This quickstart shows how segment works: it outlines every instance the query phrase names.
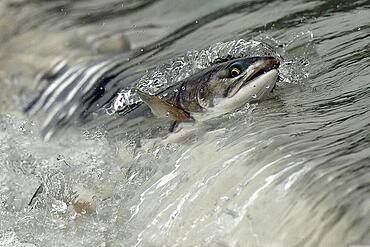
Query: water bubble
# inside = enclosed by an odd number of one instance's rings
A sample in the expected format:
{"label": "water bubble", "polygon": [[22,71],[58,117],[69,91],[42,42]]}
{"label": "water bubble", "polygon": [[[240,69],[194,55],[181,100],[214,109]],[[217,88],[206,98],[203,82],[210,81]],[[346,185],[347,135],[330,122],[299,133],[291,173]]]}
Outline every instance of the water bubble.
{"label": "water bubble", "polygon": [[256,99],[258,97],[256,96],[258,95],[254,94],[253,93],[252,98]]}

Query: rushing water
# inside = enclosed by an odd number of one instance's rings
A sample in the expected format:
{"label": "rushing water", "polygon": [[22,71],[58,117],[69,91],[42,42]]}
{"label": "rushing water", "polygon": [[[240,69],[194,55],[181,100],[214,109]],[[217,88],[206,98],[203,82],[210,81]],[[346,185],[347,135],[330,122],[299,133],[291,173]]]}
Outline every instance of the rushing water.
{"label": "rushing water", "polygon": [[[0,246],[275,246],[370,246],[370,1],[223,1],[167,0],[53,1],[1,0],[0,5],[0,231]],[[203,124],[193,132],[180,138],[159,134],[161,128],[151,122],[128,130],[120,119],[120,112],[137,99],[129,89],[135,84],[156,91],[212,64],[218,57],[270,54],[280,57],[283,63],[280,72],[280,81],[272,99],[246,106],[239,110]],[[24,107],[44,86],[37,87],[35,77],[51,85],[68,72],[80,82],[83,75],[90,73],[97,77],[86,82],[87,93],[98,88],[101,96],[84,102],[80,94],[70,100],[68,116],[50,126],[60,130],[50,141],[44,142],[40,136],[40,129],[45,120],[56,111],[59,117],[58,105],[49,101],[49,108],[30,118],[23,113]]]}

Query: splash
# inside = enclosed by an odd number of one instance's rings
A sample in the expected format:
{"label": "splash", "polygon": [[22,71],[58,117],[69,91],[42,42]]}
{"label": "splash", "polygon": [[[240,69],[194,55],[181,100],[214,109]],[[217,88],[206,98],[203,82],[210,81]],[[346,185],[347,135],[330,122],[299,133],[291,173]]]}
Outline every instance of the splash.
{"label": "splash", "polygon": [[[224,59],[229,57],[233,58],[253,56],[273,56],[281,58],[281,56],[269,45],[260,41],[239,39],[227,42],[220,42],[213,45],[206,49],[200,51],[196,50],[188,51],[185,55],[172,60],[143,76],[138,82],[135,87],[150,94],[155,94],[160,91],[179,82],[180,81],[202,70],[211,66],[216,63],[218,59]],[[126,109],[142,101],[140,99],[133,88],[129,88],[120,91],[106,110],[108,114],[112,114],[124,111]]]}
{"label": "splash", "polygon": [[287,39],[282,40],[278,40],[270,36],[265,34],[261,34],[256,40],[263,40],[269,43],[271,47],[275,47],[276,53],[280,54],[280,58],[282,57],[284,58],[281,62],[279,69],[279,79],[280,77],[279,85],[286,84],[295,84],[300,83],[309,77],[309,66],[311,63],[310,58],[315,57],[315,52],[314,33],[310,30],[300,32],[296,33],[292,33]]}

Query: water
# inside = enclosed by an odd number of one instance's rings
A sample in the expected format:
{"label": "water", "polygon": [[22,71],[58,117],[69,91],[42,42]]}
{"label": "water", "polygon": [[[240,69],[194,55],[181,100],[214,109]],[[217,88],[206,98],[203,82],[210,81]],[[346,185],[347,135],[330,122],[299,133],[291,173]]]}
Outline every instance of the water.
{"label": "water", "polygon": [[[168,1],[45,1],[5,0],[0,3],[0,82],[2,87],[0,91],[0,246],[326,246],[370,245],[370,126],[369,69],[370,3],[366,1]],[[280,70],[281,76],[274,98],[255,104],[248,105],[235,112],[209,122],[176,142],[157,134],[158,130],[152,123],[126,131],[120,120],[120,115],[111,111],[116,95],[122,95],[134,84],[152,82],[153,90],[172,83],[209,65],[216,57],[236,52],[231,47],[240,40],[262,42],[285,62]],[[48,142],[42,142],[39,131],[47,115],[42,111],[32,118],[25,116],[22,110],[35,94],[36,80],[57,61],[66,62],[66,71],[81,69],[83,74],[96,63],[115,62],[119,65],[114,78],[107,83],[104,96],[92,104],[88,111],[102,110],[88,116],[89,123],[75,125],[82,113],[77,111],[69,118],[72,126],[58,134]],[[103,123],[112,119],[123,128],[108,132]],[[121,43],[122,33],[130,42],[129,48]],[[84,105],[77,98],[70,102],[80,107]],[[119,111],[126,101],[115,101]],[[244,43],[238,52],[248,50],[249,46]],[[212,54],[205,57],[198,54]]]}

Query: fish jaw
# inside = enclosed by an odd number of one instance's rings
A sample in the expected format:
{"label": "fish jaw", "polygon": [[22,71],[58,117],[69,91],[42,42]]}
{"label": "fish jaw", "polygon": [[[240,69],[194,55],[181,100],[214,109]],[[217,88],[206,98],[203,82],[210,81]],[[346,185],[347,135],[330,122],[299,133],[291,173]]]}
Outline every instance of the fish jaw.
{"label": "fish jaw", "polygon": [[215,99],[215,106],[207,109],[207,113],[192,114],[193,118],[197,120],[204,120],[208,119],[227,113],[231,112],[241,107],[247,103],[254,102],[263,99],[266,95],[272,91],[276,83],[278,76],[278,72],[275,68],[269,71],[252,80],[242,87],[236,94],[231,97],[228,97]]}

